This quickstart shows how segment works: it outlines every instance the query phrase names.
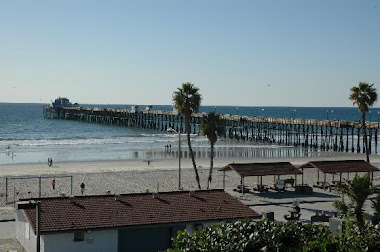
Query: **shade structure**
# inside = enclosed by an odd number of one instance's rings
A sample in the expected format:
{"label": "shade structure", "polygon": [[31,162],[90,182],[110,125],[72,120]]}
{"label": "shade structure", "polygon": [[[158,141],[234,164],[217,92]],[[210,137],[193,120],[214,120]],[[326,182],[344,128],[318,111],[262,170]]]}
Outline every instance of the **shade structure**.
{"label": "shade structure", "polygon": [[363,160],[339,160],[337,161],[311,161],[300,166],[301,169],[306,168],[316,168],[324,173],[341,173],[362,172],[371,172],[380,170],[369,163]]}
{"label": "shade structure", "polygon": [[301,174],[303,173],[289,162],[274,162],[272,163],[235,163],[229,164],[219,169],[219,170],[224,171],[229,170],[233,170],[241,176],[245,177],[252,176],[256,176],[279,175],[292,175]]}
{"label": "shade structure", "polygon": [[373,180],[373,172],[380,170],[369,163],[363,160],[336,160],[334,161],[311,161],[304,164],[300,166],[301,169],[308,168],[314,168],[318,169],[318,181],[319,179],[319,171],[322,171],[324,174],[324,179],[323,184],[324,189],[326,189],[326,174],[334,174],[339,173],[340,177],[339,181],[341,182],[342,178],[342,173],[347,173],[349,174],[353,172],[367,172],[372,174],[371,179],[371,183]]}
{"label": "shade structure", "polygon": [[239,174],[241,178],[241,183],[243,188],[242,191],[244,194],[244,177],[257,176],[261,177],[271,175],[295,175],[303,173],[289,162],[271,162],[269,163],[232,163],[225,166],[219,169],[219,170],[224,172],[223,181],[223,188],[225,188],[225,171],[232,170]]}

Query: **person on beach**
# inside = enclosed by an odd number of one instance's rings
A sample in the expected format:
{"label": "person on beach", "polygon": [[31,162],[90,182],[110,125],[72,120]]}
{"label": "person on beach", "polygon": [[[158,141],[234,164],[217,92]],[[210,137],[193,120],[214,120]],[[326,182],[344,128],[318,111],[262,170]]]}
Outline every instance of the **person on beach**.
{"label": "person on beach", "polygon": [[9,145],[6,147],[6,155],[8,155],[9,157],[11,148]]}
{"label": "person on beach", "polygon": [[150,161],[149,157],[147,162],[148,166],[150,166]]}
{"label": "person on beach", "polygon": [[51,183],[52,185],[53,190],[55,190],[55,188],[56,182],[54,178]]}
{"label": "person on beach", "polygon": [[85,186],[84,182],[82,182],[80,186],[81,190],[81,191],[82,196],[84,194]]}

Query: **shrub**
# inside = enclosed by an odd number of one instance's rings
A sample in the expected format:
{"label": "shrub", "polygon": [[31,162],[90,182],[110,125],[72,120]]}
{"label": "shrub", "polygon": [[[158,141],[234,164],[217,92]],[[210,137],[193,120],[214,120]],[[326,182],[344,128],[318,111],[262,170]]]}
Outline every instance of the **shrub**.
{"label": "shrub", "polygon": [[220,223],[206,228],[191,235],[184,231],[179,231],[178,236],[173,239],[173,248],[168,250],[168,252],[186,251],[211,251],[240,251],[244,252],[267,251],[298,251],[303,252],[342,251],[380,251],[380,225],[365,224],[361,229],[356,222],[346,220],[344,224],[344,230],[341,235],[333,236],[326,226],[313,224],[303,224],[299,222],[275,222],[268,220],[262,220],[255,222],[246,220],[230,223]]}

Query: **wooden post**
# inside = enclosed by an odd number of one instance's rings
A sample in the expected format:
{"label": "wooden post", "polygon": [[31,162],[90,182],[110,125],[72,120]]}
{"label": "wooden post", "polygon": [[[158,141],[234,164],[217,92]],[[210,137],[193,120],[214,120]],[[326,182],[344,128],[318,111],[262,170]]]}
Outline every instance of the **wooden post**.
{"label": "wooden post", "polygon": [[352,145],[351,152],[354,153],[354,129],[352,126],[351,131],[351,141]]}
{"label": "wooden post", "polygon": [[326,173],[324,173],[324,184],[323,189],[326,190]]}
{"label": "wooden post", "polygon": [[317,180],[319,183],[319,169],[317,169]]}
{"label": "wooden post", "polygon": [[8,191],[8,177],[6,177],[5,180],[5,203],[7,203]]}
{"label": "wooden post", "polygon": [[358,128],[357,131],[357,153],[360,153],[360,128]]}
{"label": "wooden post", "polygon": [[377,149],[378,139],[378,135],[377,137],[378,133],[378,129],[375,129],[374,137],[375,143],[375,152],[377,155]]}
{"label": "wooden post", "polygon": [[345,151],[348,152],[348,151],[349,146],[348,148],[349,143],[348,145],[349,131],[348,133],[349,129],[350,128],[346,128],[346,146]]}
{"label": "wooden post", "polygon": [[223,190],[225,190],[225,170],[223,170]]}
{"label": "wooden post", "polygon": [[244,181],[244,177],[242,177],[242,194],[246,193],[244,192],[245,190]]}

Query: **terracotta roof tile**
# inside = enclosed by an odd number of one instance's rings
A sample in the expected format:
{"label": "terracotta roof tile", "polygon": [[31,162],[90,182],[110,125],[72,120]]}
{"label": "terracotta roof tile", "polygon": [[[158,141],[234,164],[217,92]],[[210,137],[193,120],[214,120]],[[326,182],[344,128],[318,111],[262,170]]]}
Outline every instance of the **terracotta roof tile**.
{"label": "terracotta roof tile", "polygon": [[[113,195],[83,196],[75,197],[73,202],[67,197],[34,199],[41,202],[41,233],[74,230],[83,230],[105,228],[125,227],[139,225],[149,225],[171,223],[191,222],[213,220],[232,219],[248,217],[255,218],[261,218],[259,214],[230,195],[221,190],[210,190],[206,191],[196,191],[195,197],[191,197],[188,191],[168,192],[160,193],[158,198],[154,198],[151,193],[121,195],[118,201]],[[24,209],[26,215],[35,231],[35,209]]]}

